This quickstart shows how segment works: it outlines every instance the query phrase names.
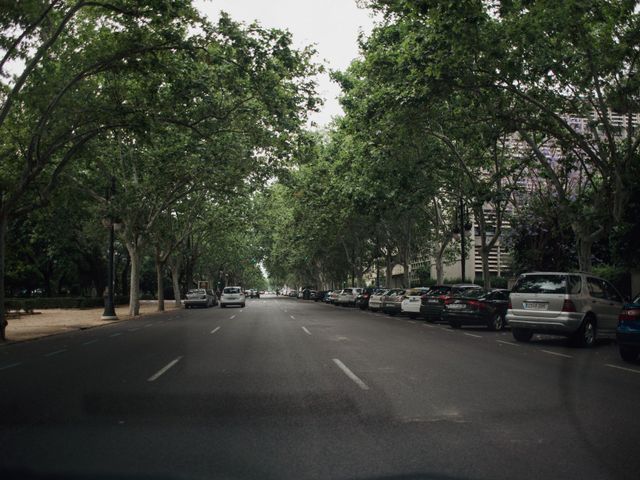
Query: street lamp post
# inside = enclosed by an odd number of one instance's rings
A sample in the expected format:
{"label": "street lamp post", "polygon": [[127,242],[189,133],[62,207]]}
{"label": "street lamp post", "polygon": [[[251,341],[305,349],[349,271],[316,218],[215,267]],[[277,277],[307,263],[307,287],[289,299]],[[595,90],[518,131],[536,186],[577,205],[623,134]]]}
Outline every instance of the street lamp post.
{"label": "street lamp post", "polygon": [[459,215],[458,213],[459,221],[460,236],[461,246],[461,278],[464,283],[466,274],[466,245],[465,247],[466,232],[470,232],[472,228],[472,224],[465,224],[465,218],[464,205],[462,196],[460,196],[459,203]]}
{"label": "street lamp post", "polygon": [[[105,306],[104,311],[101,317],[102,320],[117,320],[117,316],[115,312],[114,299],[114,252],[115,230],[113,216],[110,214],[108,219],[109,235],[108,269],[107,284],[107,294],[105,297]],[[112,196],[115,192],[115,177],[111,176],[111,186],[108,192],[107,201],[110,202]]]}

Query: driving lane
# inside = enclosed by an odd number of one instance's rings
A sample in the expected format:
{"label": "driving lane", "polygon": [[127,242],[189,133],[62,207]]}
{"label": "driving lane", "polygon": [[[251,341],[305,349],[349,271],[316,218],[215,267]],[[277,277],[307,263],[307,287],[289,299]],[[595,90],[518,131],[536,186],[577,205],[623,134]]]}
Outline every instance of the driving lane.
{"label": "driving lane", "polygon": [[90,477],[104,473],[119,478],[372,478],[636,478],[640,463],[635,452],[639,420],[632,414],[640,396],[640,373],[622,370],[609,345],[589,351],[566,348],[552,339],[525,345],[513,343],[510,336],[471,328],[455,332],[443,326],[287,298],[248,299],[246,308],[210,309],[179,311],[0,349],[0,445],[1,478],[43,472]]}

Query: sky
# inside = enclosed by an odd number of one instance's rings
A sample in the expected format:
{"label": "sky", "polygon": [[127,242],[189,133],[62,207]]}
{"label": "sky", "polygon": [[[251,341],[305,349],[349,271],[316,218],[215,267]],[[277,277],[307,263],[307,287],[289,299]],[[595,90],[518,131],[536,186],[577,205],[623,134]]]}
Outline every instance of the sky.
{"label": "sky", "polygon": [[[344,70],[358,54],[357,38],[361,31],[367,35],[372,31],[374,21],[369,10],[358,8],[355,0],[200,0],[193,3],[213,21],[217,20],[220,10],[224,10],[235,20],[249,23],[257,19],[263,26],[289,30],[293,36],[294,46],[301,48],[313,43],[318,53],[316,61],[324,64],[327,70]],[[318,77],[318,93],[325,101],[320,111],[311,115],[310,120],[314,122],[321,128],[327,126],[333,117],[343,113],[336,98],[340,92],[339,86],[330,80],[328,72]]]}

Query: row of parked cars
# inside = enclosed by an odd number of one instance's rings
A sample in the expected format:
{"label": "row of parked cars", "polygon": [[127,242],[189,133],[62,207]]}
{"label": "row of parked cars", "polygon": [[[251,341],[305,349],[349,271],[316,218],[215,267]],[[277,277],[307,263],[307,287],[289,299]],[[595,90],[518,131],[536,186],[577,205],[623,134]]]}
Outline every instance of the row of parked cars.
{"label": "row of parked cars", "polygon": [[341,290],[312,292],[311,299],[341,306],[350,306],[382,312],[392,315],[405,314],[413,319],[421,317],[430,322],[444,322],[457,329],[465,325],[483,325],[492,330],[501,330],[509,326],[516,341],[527,342],[537,333],[563,335],[579,346],[589,347],[594,345],[598,338],[616,338],[622,358],[626,361],[635,362],[640,356],[640,294],[632,299],[624,298],[612,284],[603,279],[587,273],[551,272],[533,272],[521,275],[512,289],[494,289],[487,291],[475,284],[455,284],[403,289],[365,288],[346,288]]}

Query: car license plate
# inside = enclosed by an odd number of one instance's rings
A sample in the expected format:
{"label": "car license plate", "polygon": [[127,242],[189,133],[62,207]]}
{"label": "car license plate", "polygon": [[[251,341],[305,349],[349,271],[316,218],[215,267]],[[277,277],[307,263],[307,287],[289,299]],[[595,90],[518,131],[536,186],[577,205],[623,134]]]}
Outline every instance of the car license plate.
{"label": "car license plate", "polygon": [[460,310],[466,308],[466,304],[457,304],[453,303],[455,304],[449,304],[448,307],[450,309]]}
{"label": "car license plate", "polygon": [[529,310],[534,310],[543,311],[548,309],[548,303],[532,302],[524,302],[523,305],[524,309]]}

